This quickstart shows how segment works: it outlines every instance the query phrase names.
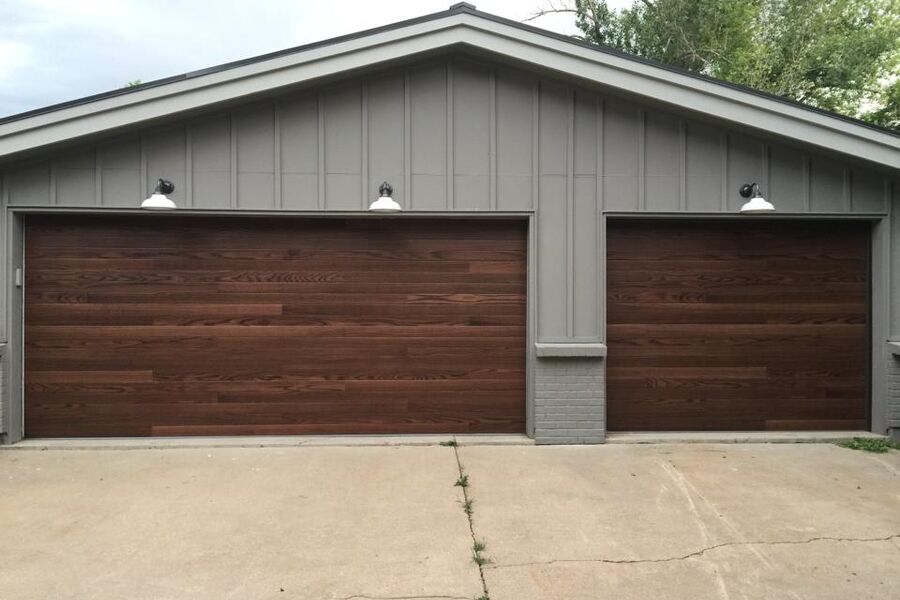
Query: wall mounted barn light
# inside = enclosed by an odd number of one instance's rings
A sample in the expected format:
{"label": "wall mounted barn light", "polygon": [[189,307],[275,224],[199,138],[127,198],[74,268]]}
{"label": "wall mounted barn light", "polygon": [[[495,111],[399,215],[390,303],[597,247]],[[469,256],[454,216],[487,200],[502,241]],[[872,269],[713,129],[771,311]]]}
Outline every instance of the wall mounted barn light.
{"label": "wall mounted barn light", "polygon": [[776,212],[774,206],[763,197],[759,189],[759,184],[755,183],[742,185],[739,191],[740,195],[745,198],[750,198],[747,202],[743,204],[740,210],[741,214],[755,214]]}
{"label": "wall mounted barn light", "polygon": [[380,196],[370,204],[368,211],[384,213],[389,213],[400,212],[402,209],[400,205],[392,199],[393,187],[387,182],[383,182],[378,189]]}
{"label": "wall mounted barn light", "polygon": [[154,210],[172,210],[176,209],[176,204],[165,195],[174,193],[175,187],[171,181],[160,179],[152,195],[143,201],[141,205],[141,209]]}

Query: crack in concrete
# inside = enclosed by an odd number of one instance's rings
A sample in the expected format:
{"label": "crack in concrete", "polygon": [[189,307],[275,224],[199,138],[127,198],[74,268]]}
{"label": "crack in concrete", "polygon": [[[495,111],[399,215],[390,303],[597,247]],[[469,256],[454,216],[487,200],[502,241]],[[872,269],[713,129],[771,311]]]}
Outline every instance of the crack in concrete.
{"label": "crack in concrete", "polygon": [[[489,593],[484,574],[484,568],[487,563],[481,563],[477,563],[478,571],[482,586],[483,592],[482,598],[489,599]],[[453,450],[456,461],[460,480],[466,476],[459,454],[459,447],[454,436]],[[469,510],[466,515],[473,546],[478,543],[474,528],[472,514]],[[469,497],[468,490],[468,486],[464,485],[461,488],[463,495],[464,501],[468,504],[472,501]]]}
{"label": "crack in concrete", "polygon": [[499,564],[485,565],[486,569],[499,569],[567,563],[633,564],[643,564],[675,562],[698,558],[710,552],[727,547],[758,546],[803,545],[825,541],[862,543],[879,542],[891,542],[900,539],[900,533],[883,537],[873,538],[853,538],[824,536],[811,538],[806,540],[756,541],[740,542],[727,542],[709,546],[687,554],[672,557],[649,559],[558,559],[500,565]]}

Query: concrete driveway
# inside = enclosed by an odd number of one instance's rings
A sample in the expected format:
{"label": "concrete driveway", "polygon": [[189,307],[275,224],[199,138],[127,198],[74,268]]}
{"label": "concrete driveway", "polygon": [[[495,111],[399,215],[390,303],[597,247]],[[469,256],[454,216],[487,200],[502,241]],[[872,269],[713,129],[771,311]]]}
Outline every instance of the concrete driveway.
{"label": "concrete driveway", "polygon": [[[762,445],[623,445],[568,447],[462,445],[459,446],[199,448],[62,450],[8,449],[0,451],[0,522],[5,552],[0,564],[0,597],[23,599],[291,599],[474,599],[487,592],[492,600],[635,598],[858,599],[900,597],[900,452],[874,456],[825,444]],[[482,568],[472,561],[473,539],[486,543]],[[471,521],[462,509],[465,498],[473,499]],[[468,489],[453,485],[462,473],[468,476]]]}

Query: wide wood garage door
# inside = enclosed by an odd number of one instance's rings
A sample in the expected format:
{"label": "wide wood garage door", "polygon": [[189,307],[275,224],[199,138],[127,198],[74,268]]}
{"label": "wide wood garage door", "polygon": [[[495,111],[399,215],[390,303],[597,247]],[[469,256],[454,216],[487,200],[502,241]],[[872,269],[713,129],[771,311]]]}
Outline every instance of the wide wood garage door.
{"label": "wide wood garage door", "polygon": [[526,243],[525,224],[514,221],[371,219],[354,220],[197,218],[146,215],[139,218],[28,217],[26,224],[25,427],[27,437],[338,433],[519,432],[524,431]]}
{"label": "wide wood garage door", "polygon": [[724,430],[865,429],[867,425],[868,389],[868,349],[869,231],[866,223],[745,220],[724,222],[636,221],[610,222],[608,229],[608,422],[610,430]]}

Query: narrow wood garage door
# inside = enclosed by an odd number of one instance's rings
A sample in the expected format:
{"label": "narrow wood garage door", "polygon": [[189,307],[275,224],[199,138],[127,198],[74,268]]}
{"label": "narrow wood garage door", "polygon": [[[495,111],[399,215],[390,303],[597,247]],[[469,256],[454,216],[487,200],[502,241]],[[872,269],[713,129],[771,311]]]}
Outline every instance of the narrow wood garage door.
{"label": "narrow wood garage door", "polygon": [[610,430],[735,430],[866,429],[868,406],[868,349],[869,231],[866,223],[833,222],[745,220],[723,222],[621,221],[608,224],[608,422]]}
{"label": "narrow wood garage door", "polygon": [[25,430],[30,437],[337,433],[518,432],[524,431],[526,248],[525,224],[515,221],[372,219],[353,220],[197,218],[147,215],[139,218],[29,217],[26,223]]}

